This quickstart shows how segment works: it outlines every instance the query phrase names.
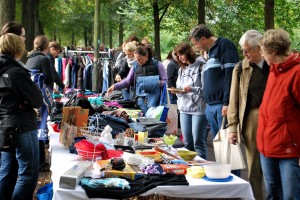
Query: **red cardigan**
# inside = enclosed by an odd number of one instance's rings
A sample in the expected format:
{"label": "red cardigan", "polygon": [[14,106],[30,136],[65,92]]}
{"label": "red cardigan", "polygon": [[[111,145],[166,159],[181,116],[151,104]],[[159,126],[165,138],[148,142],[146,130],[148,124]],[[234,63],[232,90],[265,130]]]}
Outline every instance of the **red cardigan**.
{"label": "red cardigan", "polygon": [[271,66],[268,80],[262,103],[260,107],[258,119],[257,142],[257,148],[265,157],[282,158],[300,158],[300,53],[294,53],[283,63]]}

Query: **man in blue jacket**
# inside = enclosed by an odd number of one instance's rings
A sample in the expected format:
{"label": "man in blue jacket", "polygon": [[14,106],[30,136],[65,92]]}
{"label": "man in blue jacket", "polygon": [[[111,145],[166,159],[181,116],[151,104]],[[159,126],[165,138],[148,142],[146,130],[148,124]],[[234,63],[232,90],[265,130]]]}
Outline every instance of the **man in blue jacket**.
{"label": "man in blue jacket", "polygon": [[222,117],[227,115],[228,108],[231,82],[232,72],[236,64],[239,60],[239,58],[236,47],[230,40],[221,37],[217,38],[215,37],[207,26],[201,24],[193,28],[190,34],[189,38],[192,43],[198,48],[203,51],[207,51],[208,57],[207,63],[204,67],[204,97],[207,104],[206,109],[206,116],[210,126],[214,138],[221,127]]}

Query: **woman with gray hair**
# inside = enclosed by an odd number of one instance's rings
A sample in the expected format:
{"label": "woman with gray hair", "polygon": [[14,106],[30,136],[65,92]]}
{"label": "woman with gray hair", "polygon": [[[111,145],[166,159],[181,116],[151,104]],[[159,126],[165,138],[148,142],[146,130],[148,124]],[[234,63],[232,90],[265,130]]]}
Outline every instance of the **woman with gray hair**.
{"label": "woman with gray hair", "polygon": [[259,41],[261,40],[262,36],[257,30],[249,30],[241,36],[239,43],[243,53],[244,59],[236,65],[233,71],[230,93],[230,97],[227,116],[228,121],[229,139],[233,145],[237,142],[238,133],[241,133],[245,142],[248,168],[248,178],[253,190],[254,195],[257,200],[263,200],[262,173],[259,153],[256,147],[256,134],[258,119],[258,112],[263,96],[269,72],[269,67],[260,53]]}
{"label": "woman with gray hair", "polygon": [[300,115],[300,54],[297,52],[292,52],[290,48],[291,42],[289,35],[284,29],[270,29],[265,34],[259,44],[261,49],[262,54],[267,62],[270,66],[270,74],[267,83],[262,103],[259,110],[257,136],[257,147],[260,154],[261,163],[264,179],[267,195],[267,199],[281,199],[285,200],[292,199],[300,199],[300,149],[300,133],[299,135],[300,125],[299,121]]}

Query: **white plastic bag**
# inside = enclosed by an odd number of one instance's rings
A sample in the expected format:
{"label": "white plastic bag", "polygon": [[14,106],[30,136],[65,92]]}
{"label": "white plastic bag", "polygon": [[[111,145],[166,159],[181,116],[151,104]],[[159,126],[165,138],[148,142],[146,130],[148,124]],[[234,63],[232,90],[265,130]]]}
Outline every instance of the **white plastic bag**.
{"label": "white plastic bag", "polygon": [[214,151],[217,164],[218,163],[226,164],[230,164],[232,170],[243,169],[246,167],[243,157],[240,145],[240,137],[238,133],[238,140],[236,144],[235,145],[230,143],[228,139],[228,133],[227,129],[224,128],[224,126],[226,119],[224,116],[223,119],[220,131],[218,133],[215,137],[213,141]]}

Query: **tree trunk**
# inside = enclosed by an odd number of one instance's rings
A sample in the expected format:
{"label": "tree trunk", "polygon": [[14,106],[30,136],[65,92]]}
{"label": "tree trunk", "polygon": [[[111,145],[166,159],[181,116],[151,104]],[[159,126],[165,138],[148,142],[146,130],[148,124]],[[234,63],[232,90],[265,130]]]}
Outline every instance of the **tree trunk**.
{"label": "tree trunk", "polygon": [[94,23],[94,38],[93,42],[94,48],[94,62],[92,78],[92,90],[96,92],[99,92],[99,78],[98,73],[99,75],[98,63],[99,53],[98,49],[99,45],[98,44],[99,32],[100,14],[100,0],[95,0],[95,4]]}
{"label": "tree trunk", "polygon": [[36,6],[37,10],[36,8],[35,24],[35,33],[36,37],[38,35],[44,35],[44,32],[42,28],[42,25],[39,19],[39,6],[40,0],[36,0]]}
{"label": "tree trunk", "polygon": [[159,10],[158,1],[156,0],[154,0],[153,5],[154,24],[154,30],[155,34],[154,38],[155,52],[156,59],[160,61],[161,60],[160,43],[160,27]]}
{"label": "tree trunk", "polygon": [[198,24],[205,24],[205,0],[199,0],[198,5]]}
{"label": "tree trunk", "polygon": [[123,40],[124,27],[124,23],[122,19],[120,17],[119,30],[119,46],[123,46],[122,45],[124,41],[123,42],[124,38]]}
{"label": "tree trunk", "polygon": [[111,26],[109,26],[109,48],[112,49],[113,47],[113,31]]}
{"label": "tree trunk", "polygon": [[87,47],[88,45],[87,31],[87,27],[85,25],[84,30],[84,34],[83,32],[84,36],[83,34],[84,38],[84,46]]}
{"label": "tree trunk", "polygon": [[105,35],[105,30],[106,32],[105,28],[104,21],[101,21],[101,39],[103,39],[99,42],[105,44],[105,38],[106,40]]}
{"label": "tree trunk", "polygon": [[2,28],[2,27],[6,22],[10,21],[14,21],[15,19],[16,1],[17,0],[1,0],[0,7],[0,28]]}
{"label": "tree trunk", "polygon": [[36,0],[23,0],[22,3],[22,25],[24,26],[26,33],[26,39],[25,43],[28,51],[33,49],[33,43],[35,36],[35,27],[36,11],[37,9],[36,4]]}
{"label": "tree trunk", "polygon": [[265,24],[265,31],[269,29],[274,29],[274,0],[265,0],[264,12]]}
{"label": "tree trunk", "polygon": [[74,30],[72,30],[71,39],[71,46],[76,46],[75,41],[75,37]]}

